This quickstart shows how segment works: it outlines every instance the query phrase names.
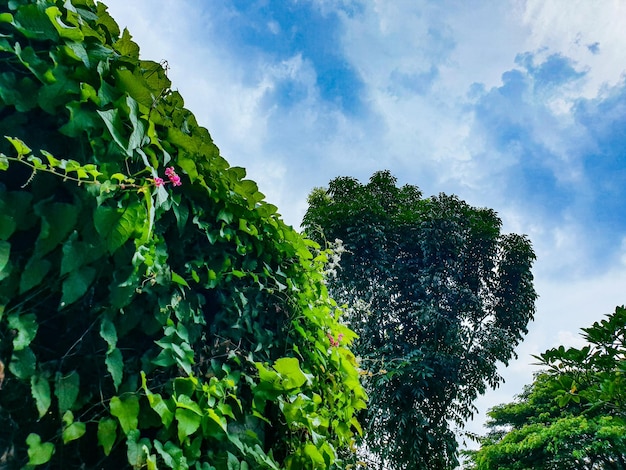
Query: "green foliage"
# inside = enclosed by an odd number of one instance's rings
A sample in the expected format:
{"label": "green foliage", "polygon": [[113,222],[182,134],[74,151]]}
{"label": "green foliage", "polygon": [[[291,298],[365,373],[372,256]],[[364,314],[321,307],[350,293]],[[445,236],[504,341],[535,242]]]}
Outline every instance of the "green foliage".
{"label": "green foliage", "polygon": [[387,172],[377,172],[365,186],[351,178],[335,178],[327,188],[314,190],[309,199],[310,206],[304,220],[307,233],[319,242],[341,239],[345,250],[328,288],[334,298],[350,305],[348,323],[359,335],[355,350],[365,368],[364,383],[371,401],[363,419],[366,436],[362,444],[364,461],[375,454],[370,467],[408,469],[455,468],[457,445],[452,425],[462,425],[474,412],[473,400],[488,388],[496,386],[501,380],[496,370],[498,361],[506,363],[514,354],[515,347],[527,331],[526,327],[534,312],[535,293],[530,269],[535,256],[526,237],[500,234],[501,221],[492,210],[474,208],[452,196],[422,198],[418,187],[408,185],[398,188],[395,179]]}
{"label": "green foliage", "polygon": [[478,451],[467,453],[474,469],[542,469],[565,468],[590,469],[626,469],[626,391],[624,354],[626,350],[626,309],[617,306],[614,314],[586,329],[583,336],[589,345],[579,348],[566,348],[562,346],[549,350],[537,357],[545,368],[513,403],[498,406],[489,411],[489,434],[480,439],[481,446]]}
{"label": "green foliage", "polygon": [[86,468],[269,469],[344,468],[338,450],[349,447],[360,428],[354,415],[366,405],[354,355],[346,348],[356,335],[339,322],[341,312],[330,298],[323,280],[329,253],[286,226],[242,168],[230,167],[171,86],[164,65],[139,59],[139,50],[127,31],[121,32],[103,4],[88,0],[0,0],[0,137],[0,188],[0,467]]}

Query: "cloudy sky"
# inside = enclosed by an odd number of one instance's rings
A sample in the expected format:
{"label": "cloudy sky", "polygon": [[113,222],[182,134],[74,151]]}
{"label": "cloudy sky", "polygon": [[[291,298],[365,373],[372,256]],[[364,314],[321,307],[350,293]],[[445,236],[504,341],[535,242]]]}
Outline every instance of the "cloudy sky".
{"label": "cloudy sky", "polygon": [[[454,193],[472,205],[492,207],[501,215],[506,231],[529,234],[539,258],[534,269],[539,298],[537,315],[524,344],[519,347],[519,359],[501,371],[508,382],[479,401],[481,410],[510,399],[532,380],[531,355],[560,344],[578,345],[580,330],[626,302],[626,32],[626,2],[615,0],[476,0],[104,0],[116,21],[129,29],[146,59],[168,62],[170,78],[202,125],[208,128],[223,156],[233,165],[245,167],[270,202],[277,205],[286,222],[298,227],[305,210],[307,193],[337,176],[354,176],[365,183],[375,170],[389,169],[401,182],[419,186],[425,194]],[[480,416],[471,429],[480,430]]]}

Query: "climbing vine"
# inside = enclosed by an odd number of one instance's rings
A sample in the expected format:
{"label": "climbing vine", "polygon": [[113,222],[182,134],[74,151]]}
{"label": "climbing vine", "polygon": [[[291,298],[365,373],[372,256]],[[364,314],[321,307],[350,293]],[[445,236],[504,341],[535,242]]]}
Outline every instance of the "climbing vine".
{"label": "climbing vine", "polygon": [[355,335],[340,322],[341,311],[327,294],[323,272],[330,255],[286,225],[241,168],[228,166],[205,128],[200,127],[170,83],[163,65],[142,59],[128,31],[121,32],[103,4],[92,0],[1,0],[0,5],[0,259],[0,467],[234,469],[344,468],[340,450],[348,448],[360,428],[354,414],[366,405],[355,359],[348,347]]}

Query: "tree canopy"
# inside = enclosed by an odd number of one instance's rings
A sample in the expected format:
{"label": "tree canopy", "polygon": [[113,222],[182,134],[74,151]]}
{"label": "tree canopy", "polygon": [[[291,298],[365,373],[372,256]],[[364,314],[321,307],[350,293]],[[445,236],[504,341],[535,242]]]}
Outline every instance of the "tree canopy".
{"label": "tree canopy", "polygon": [[468,454],[473,468],[481,470],[500,469],[626,469],[626,382],[623,377],[626,372],[626,309],[618,306],[613,314],[583,330],[588,345],[581,348],[554,347],[537,357],[544,368],[517,398],[515,402],[495,407],[488,412],[490,432],[480,440],[480,450]]}
{"label": "tree canopy", "polygon": [[514,354],[514,349],[527,331],[527,324],[534,314],[535,295],[531,266],[535,257],[529,241],[524,236],[501,233],[501,221],[493,210],[473,207],[453,196],[444,195],[423,198],[419,189],[412,185],[397,187],[395,178],[386,170],[374,174],[366,185],[347,177],[333,179],[327,188],[318,188],[311,193],[303,225],[308,236],[321,243],[341,240],[345,250],[334,278],[329,279],[329,290],[336,301],[349,305],[348,324],[359,336],[354,348],[366,370],[364,384],[371,401],[363,419],[365,434],[362,458],[373,457],[371,467],[406,469],[454,468],[457,463],[457,446],[453,426],[461,424],[474,413],[474,398],[502,380],[496,370],[499,362],[506,363]]}
{"label": "tree canopy", "polygon": [[322,276],[328,253],[287,226],[241,168],[230,166],[221,156],[208,131],[200,126],[168,79],[166,65],[143,60],[128,31],[121,31],[102,3],[91,0],[0,0],[0,468],[51,468],[300,469],[345,468],[338,451],[349,447],[360,428],[354,414],[366,404],[353,354],[347,348],[355,334],[339,322],[340,311],[328,295]]}

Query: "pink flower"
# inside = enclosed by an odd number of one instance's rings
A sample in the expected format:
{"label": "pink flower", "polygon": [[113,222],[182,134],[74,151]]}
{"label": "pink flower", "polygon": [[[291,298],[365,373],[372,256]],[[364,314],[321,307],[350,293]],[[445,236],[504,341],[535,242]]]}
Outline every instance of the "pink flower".
{"label": "pink flower", "polygon": [[179,186],[182,184],[180,178],[176,173],[174,167],[167,167],[165,171],[166,176],[168,177],[173,186]]}
{"label": "pink flower", "polygon": [[343,338],[343,334],[339,334],[339,335],[336,341],[334,337],[332,334],[328,333],[327,335],[330,341],[331,346],[334,347],[338,347],[342,338]]}
{"label": "pink flower", "polygon": [[159,187],[164,185],[164,180],[162,178],[158,177],[154,177],[154,183],[156,187]]}
{"label": "pink flower", "polygon": [[175,174],[174,175],[169,177],[170,181],[172,182],[173,186],[179,186],[182,184],[179,176]]}

